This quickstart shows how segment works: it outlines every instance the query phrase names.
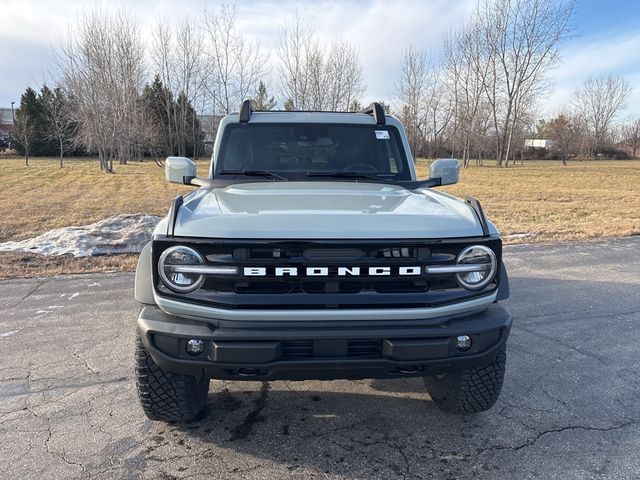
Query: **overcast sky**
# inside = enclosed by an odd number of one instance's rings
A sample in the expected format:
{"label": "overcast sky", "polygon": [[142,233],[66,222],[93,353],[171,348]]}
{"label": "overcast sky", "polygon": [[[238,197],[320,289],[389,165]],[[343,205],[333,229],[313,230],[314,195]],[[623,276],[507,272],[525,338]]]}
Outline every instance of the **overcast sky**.
{"label": "overcast sky", "polygon": [[[266,49],[274,47],[285,19],[295,14],[296,9],[311,22],[320,39],[343,39],[351,42],[359,49],[367,90],[363,103],[373,100],[391,101],[395,94],[402,48],[410,43],[427,49],[437,54],[441,47],[442,34],[465,20],[474,7],[476,0],[368,0],[322,1],[307,2],[287,0],[245,1],[236,3],[240,27],[251,37],[258,38]],[[144,38],[148,40],[151,27],[158,16],[174,19],[182,15],[201,15],[205,8],[212,9],[221,3],[211,0],[140,0],[133,2],[118,0],[103,1],[43,0],[1,0],[0,5],[0,107],[8,107],[11,101],[19,102],[20,96],[27,85],[38,87],[42,84],[57,39],[68,29],[82,9],[126,7],[138,16]],[[540,102],[543,113],[554,112],[568,101],[571,91],[582,83],[587,76],[601,72],[615,72],[623,75],[632,83],[633,95],[630,107],[625,114],[640,113],[640,0],[577,0],[577,11],[574,19],[575,37],[562,46],[562,63],[553,73],[555,85],[552,93]]]}

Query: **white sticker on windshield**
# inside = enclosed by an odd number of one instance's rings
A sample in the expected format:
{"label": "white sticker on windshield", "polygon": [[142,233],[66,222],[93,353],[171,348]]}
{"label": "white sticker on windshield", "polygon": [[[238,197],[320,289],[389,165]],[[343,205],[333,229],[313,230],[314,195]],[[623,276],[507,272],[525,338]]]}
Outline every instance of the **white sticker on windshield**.
{"label": "white sticker on windshield", "polygon": [[389,132],[386,130],[375,130],[375,134],[377,139],[380,140],[386,140],[390,139]]}

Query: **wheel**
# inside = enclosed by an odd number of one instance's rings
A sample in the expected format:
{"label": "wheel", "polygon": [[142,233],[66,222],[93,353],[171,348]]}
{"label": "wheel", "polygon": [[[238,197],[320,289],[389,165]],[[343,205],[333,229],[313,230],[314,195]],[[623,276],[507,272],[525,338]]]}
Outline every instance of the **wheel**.
{"label": "wheel", "polygon": [[497,353],[495,360],[483,366],[445,374],[434,377],[424,377],[424,383],[434,403],[443,411],[461,414],[482,412],[491,408],[496,402],[499,396],[503,382],[506,362],[506,349],[504,345]]}
{"label": "wheel", "polygon": [[136,380],[138,395],[142,408],[149,419],[171,422],[179,422],[195,419],[206,405],[209,387],[209,379],[204,377],[198,377],[163,371],[153,360],[145,348],[141,340],[136,338]]}

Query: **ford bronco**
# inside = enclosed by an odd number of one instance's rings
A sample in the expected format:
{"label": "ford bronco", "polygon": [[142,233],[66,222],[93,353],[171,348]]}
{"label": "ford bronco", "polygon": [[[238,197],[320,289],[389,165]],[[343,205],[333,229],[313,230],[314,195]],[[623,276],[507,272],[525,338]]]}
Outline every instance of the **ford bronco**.
{"label": "ford bronco", "polygon": [[511,314],[497,302],[508,297],[509,289],[498,230],[486,219],[479,202],[473,198],[462,200],[433,188],[458,182],[459,161],[442,158],[431,163],[428,180],[418,180],[403,125],[376,103],[359,113],[254,111],[246,100],[239,112],[221,119],[207,177],[197,177],[195,163],[184,157],[169,157],[164,165],[167,181],[199,187],[187,195],[177,197],[140,255],[135,278],[135,298],[144,305],[137,322],[136,370],[139,399],[146,415],[154,420],[183,421],[195,418],[206,406],[210,379],[241,380],[319,380],[422,377],[433,402],[444,411],[473,414],[491,408],[499,396],[505,370],[505,346],[511,325]]}

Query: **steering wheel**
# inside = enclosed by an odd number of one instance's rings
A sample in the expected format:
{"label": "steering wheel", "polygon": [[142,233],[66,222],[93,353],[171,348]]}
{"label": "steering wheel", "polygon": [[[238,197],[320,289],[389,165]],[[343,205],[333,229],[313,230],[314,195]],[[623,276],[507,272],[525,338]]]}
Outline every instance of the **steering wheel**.
{"label": "steering wheel", "polygon": [[378,169],[375,167],[369,164],[361,163],[357,163],[346,166],[342,171],[367,172],[378,173]]}

